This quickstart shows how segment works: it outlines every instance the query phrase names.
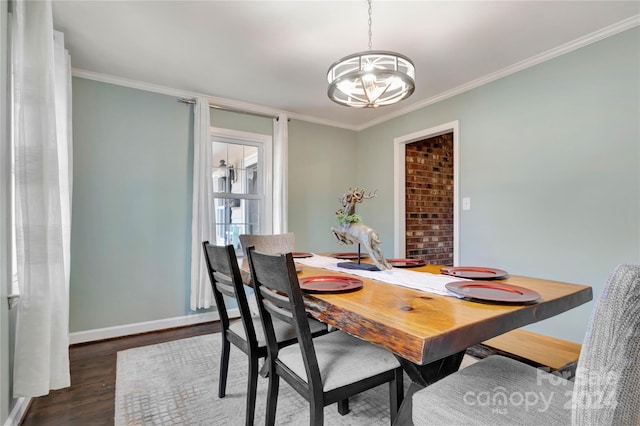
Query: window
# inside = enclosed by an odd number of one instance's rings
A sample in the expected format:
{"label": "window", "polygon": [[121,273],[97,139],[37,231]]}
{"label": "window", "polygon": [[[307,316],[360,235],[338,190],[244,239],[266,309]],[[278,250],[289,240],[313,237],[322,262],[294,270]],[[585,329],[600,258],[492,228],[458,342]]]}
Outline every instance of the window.
{"label": "window", "polygon": [[239,234],[259,234],[270,233],[272,220],[271,215],[272,200],[271,187],[271,136],[215,128],[212,132],[212,173],[213,203],[215,215],[215,226],[216,244],[221,245],[233,244],[239,257],[243,255],[239,241]]}

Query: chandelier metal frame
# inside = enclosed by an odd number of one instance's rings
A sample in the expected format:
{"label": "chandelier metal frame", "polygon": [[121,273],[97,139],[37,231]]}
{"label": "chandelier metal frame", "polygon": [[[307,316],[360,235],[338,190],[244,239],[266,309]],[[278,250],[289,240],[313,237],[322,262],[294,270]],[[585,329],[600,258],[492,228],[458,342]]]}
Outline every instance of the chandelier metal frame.
{"label": "chandelier metal frame", "polygon": [[327,74],[327,79],[329,84],[327,94],[330,99],[339,104],[356,108],[372,108],[394,104],[410,96],[415,91],[415,67],[412,61],[406,56],[392,51],[372,50],[372,33],[371,29],[372,21],[372,16],[371,0],[368,1],[369,50],[346,56],[331,65]]}

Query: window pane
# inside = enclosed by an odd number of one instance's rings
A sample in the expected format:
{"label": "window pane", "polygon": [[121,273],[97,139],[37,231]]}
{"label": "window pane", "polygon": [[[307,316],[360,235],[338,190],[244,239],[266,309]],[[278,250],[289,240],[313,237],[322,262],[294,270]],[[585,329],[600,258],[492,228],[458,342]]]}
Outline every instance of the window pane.
{"label": "window pane", "polygon": [[260,223],[260,218],[261,214],[260,207],[261,203],[260,200],[242,200],[241,206],[243,214],[244,226],[244,233],[251,234],[261,234]]}
{"label": "window pane", "polygon": [[216,244],[221,245],[225,245],[232,244],[237,250],[241,249],[238,236],[241,234],[260,234],[260,228],[259,224],[260,214],[260,200],[214,198],[214,203],[216,222]]}
{"label": "window pane", "polygon": [[[235,194],[250,194],[255,195],[259,194],[258,187],[258,178],[257,169],[253,166],[248,169],[233,169],[230,173],[230,180],[229,186],[225,188]],[[220,188],[226,185],[226,179],[218,180]],[[225,190],[216,190],[217,186],[214,186],[214,191],[219,192],[229,192]]]}
{"label": "window pane", "polygon": [[213,190],[215,192],[224,192],[228,193],[231,192],[233,176],[233,170],[230,171],[228,161],[228,148],[229,144],[217,142],[213,142],[212,145],[213,161],[212,168]]}
{"label": "window pane", "polygon": [[213,166],[216,167],[220,164],[221,161],[227,162],[228,158],[227,157],[227,148],[228,144],[220,142],[212,142],[212,154]]}
{"label": "window pane", "polygon": [[246,167],[252,164],[256,164],[257,162],[258,148],[254,146],[244,146],[244,167]]}
{"label": "window pane", "polygon": [[239,169],[235,168],[230,169],[231,188],[231,192],[235,194],[243,194],[247,193],[246,189],[246,185],[245,172],[243,169]]}
{"label": "window pane", "polygon": [[259,194],[258,148],[254,146],[217,142],[213,142],[213,160],[212,169],[213,191],[220,193],[247,194]]}
{"label": "window pane", "polygon": [[236,144],[227,144],[227,157],[226,159],[228,164],[233,166],[237,168],[242,166],[244,158],[244,145]]}
{"label": "window pane", "polygon": [[258,153],[258,148],[251,146],[245,146],[244,155],[244,162],[243,164],[244,172],[243,176],[244,182],[245,193],[250,194],[259,194],[259,186]]}

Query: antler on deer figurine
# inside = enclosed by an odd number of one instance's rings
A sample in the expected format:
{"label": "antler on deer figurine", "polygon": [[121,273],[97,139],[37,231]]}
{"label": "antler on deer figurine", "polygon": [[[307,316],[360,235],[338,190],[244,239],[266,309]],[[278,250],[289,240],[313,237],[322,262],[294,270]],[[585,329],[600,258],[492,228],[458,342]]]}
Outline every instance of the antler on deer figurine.
{"label": "antler on deer figurine", "polygon": [[338,243],[345,245],[358,243],[365,248],[375,265],[380,270],[384,270],[391,269],[391,265],[387,262],[380,247],[381,242],[377,232],[373,229],[361,222],[361,217],[355,213],[355,205],[366,199],[375,198],[377,190],[372,193],[367,194],[365,189],[356,187],[352,190],[351,186],[348,191],[339,198],[342,207],[336,213],[336,218],[341,225],[338,227],[332,227],[331,230]]}

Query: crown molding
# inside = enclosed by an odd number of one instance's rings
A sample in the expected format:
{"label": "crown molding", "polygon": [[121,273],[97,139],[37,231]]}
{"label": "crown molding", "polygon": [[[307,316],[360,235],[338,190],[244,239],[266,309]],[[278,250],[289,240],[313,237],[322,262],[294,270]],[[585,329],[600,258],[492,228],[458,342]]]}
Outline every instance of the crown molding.
{"label": "crown molding", "polygon": [[207,98],[209,102],[216,105],[268,115],[277,115],[284,112],[271,108],[240,101],[217,97],[200,93],[182,90],[173,88],[115,76],[97,73],[85,70],[73,68],[72,73],[73,76],[92,80],[141,90],[181,98],[185,98],[189,99],[201,97]]}
{"label": "crown molding", "polygon": [[340,128],[348,130],[355,131],[361,130],[359,126],[347,124],[342,122],[337,122],[329,120],[322,119],[315,117],[301,114],[293,113],[287,113],[289,118],[312,123],[329,126],[331,127]]}
{"label": "crown molding", "polygon": [[282,114],[286,114],[289,118],[323,125],[357,131],[356,127],[344,123],[321,119],[314,117],[276,109],[235,100],[207,95],[144,82],[90,71],[76,68],[72,68],[72,76],[106,83],[151,92],[181,98],[185,98],[190,99],[200,97],[206,97],[210,103],[217,105],[241,110],[249,112],[276,116]]}
{"label": "crown molding", "polygon": [[417,110],[479,87],[515,73],[563,55],[596,42],[620,33],[640,25],[640,14],[626,19],[617,23],[534,56],[502,69],[426,99],[422,101],[379,118],[368,122],[356,128],[357,132],[381,123]]}

